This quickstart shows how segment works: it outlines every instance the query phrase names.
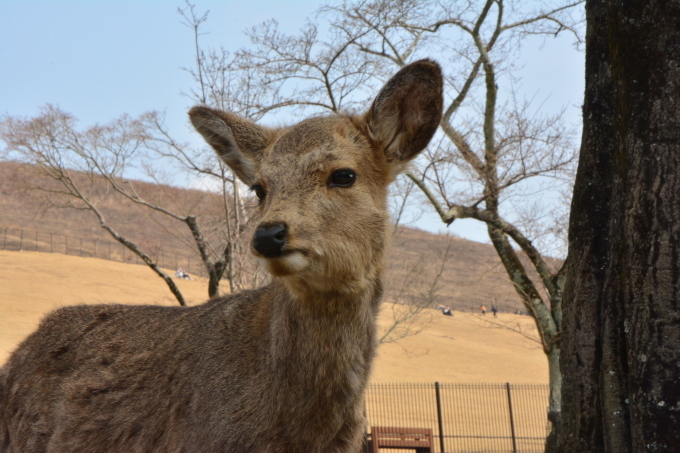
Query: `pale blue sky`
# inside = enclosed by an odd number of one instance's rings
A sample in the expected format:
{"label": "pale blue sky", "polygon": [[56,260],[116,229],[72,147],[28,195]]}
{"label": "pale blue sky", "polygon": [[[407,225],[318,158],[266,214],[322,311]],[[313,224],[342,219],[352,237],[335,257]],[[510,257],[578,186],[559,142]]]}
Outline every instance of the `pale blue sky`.
{"label": "pale blue sky", "polygon": [[[37,114],[40,106],[51,103],[74,115],[83,126],[110,120],[126,112],[134,116],[150,110],[166,110],[169,126],[180,138],[198,142],[198,137],[188,130],[185,113],[192,102],[179,93],[191,89],[192,82],[188,74],[179,68],[192,65],[194,49],[191,30],[181,24],[177,8],[186,6],[179,1],[141,0],[100,1],[96,0],[0,0],[0,114],[31,116]],[[556,111],[562,106],[567,106],[569,122],[579,123],[583,91],[583,54],[574,50],[571,37],[566,35],[556,39],[528,41],[521,52],[522,94],[543,103],[546,109]],[[275,17],[284,31],[295,32],[323,2],[314,0],[265,0],[211,1],[195,0],[199,11],[211,10],[206,28],[211,33],[201,38],[206,45],[221,46],[234,50],[248,43],[243,33],[244,29]],[[486,228],[474,221],[456,221],[449,231],[474,240],[487,241]],[[435,215],[427,215],[416,226],[433,231],[441,231],[446,229]]]}

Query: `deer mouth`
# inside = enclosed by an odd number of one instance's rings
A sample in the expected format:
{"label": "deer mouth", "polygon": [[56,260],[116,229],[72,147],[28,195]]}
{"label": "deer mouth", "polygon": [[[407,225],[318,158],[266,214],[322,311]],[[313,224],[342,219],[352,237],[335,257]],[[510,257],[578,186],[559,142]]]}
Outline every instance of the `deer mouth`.
{"label": "deer mouth", "polygon": [[309,266],[310,262],[305,252],[298,250],[288,250],[281,254],[280,256],[264,259],[267,269],[273,276],[286,276],[299,273],[304,270]]}

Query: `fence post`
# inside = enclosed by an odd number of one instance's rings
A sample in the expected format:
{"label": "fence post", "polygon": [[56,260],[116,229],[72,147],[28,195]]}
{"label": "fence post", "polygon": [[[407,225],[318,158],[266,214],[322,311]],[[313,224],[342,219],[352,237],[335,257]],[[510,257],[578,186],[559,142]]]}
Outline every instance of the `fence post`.
{"label": "fence post", "polygon": [[4,231],[3,248],[4,251],[6,248],[7,231],[7,228],[5,228]]}
{"label": "fence post", "polygon": [[21,229],[20,236],[20,244],[19,251],[23,251],[23,237],[24,231],[25,230]]}
{"label": "fence post", "polygon": [[82,258],[83,254],[82,243],[82,238],[80,238],[80,255]]}
{"label": "fence post", "polygon": [[440,452],[444,453],[445,451],[442,414],[440,386],[439,382],[435,382],[436,399],[439,434],[440,444]]}
{"label": "fence post", "polygon": [[50,233],[50,253],[53,253],[53,235],[54,234]]}
{"label": "fence post", "polygon": [[513,447],[513,453],[517,453],[516,436],[515,430],[513,410],[512,405],[511,390],[510,383],[506,383],[509,410],[511,431]]}
{"label": "fence post", "polygon": [[111,242],[108,242],[108,259],[111,260]]}
{"label": "fence post", "polygon": [[38,252],[38,230],[36,230],[35,245],[35,251]]}
{"label": "fence post", "polygon": [[97,241],[95,238],[94,243],[94,256],[95,258],[99,257],[97,255]]}
{"label": "fence post", "polygon": [[65,234],[64,236],[65,240],[65,255],[68,255],[68,238]]}

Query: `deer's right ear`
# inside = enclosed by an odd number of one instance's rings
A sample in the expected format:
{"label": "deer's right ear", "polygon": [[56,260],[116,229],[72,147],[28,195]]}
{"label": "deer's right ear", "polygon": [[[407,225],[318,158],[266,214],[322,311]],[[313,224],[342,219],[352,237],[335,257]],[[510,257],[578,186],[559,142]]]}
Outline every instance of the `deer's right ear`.
{"label": "deer's right ear", "polygon": [[264,150],[273,139],[273,131],[233,114],[213,109],[203,106],[195,106],[188,112],[191,122],[195,128],[204,138],[208,144],[214,148],[218,155],[236,174],[246,185],[251,185],[259,168]]}

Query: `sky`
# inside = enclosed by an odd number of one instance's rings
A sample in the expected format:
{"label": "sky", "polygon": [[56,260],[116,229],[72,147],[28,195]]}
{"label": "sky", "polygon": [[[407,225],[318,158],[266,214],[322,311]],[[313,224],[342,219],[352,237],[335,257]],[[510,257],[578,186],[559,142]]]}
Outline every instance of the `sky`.
{"label": "sky", "polygon": [[[194,57],[193,31],[181,23],[178,7],[186,7],[181,1],[155,0],[0,0],[0,115],[34,117],[45,104],[54,104],[78,118],[81,126],[104,123],[126,113],[135,116],[151,110],[166,111],[168,128],[183,140],[200,145],[200,138],[189,127],[186,114],[193,102],[181,93],[191,90],[192,78],[182,67],[191,67]],[[522,96],[533,99],[552,112],[567,108],[567,121],[580,125],[580,110],[584,88],[584,54],[573,47],[573,39],[565,34],[553,39],[531,39],[524,44],[519,57]],[[295,33],[324,2],[317,0],[194,0],[198,11],[210,10],[206,29],[210,33],[201,37],[203,45],[236,50],[249,42],[243,30],[275,17],[283,32]],[[456,220],[448,230],[435,213],[423,216],[414,226],[433,232],[447,231],[472,240],[488,242],[486,227],[475,220]]]}

